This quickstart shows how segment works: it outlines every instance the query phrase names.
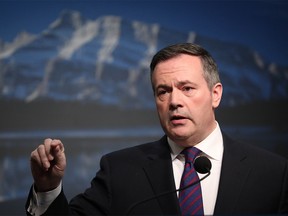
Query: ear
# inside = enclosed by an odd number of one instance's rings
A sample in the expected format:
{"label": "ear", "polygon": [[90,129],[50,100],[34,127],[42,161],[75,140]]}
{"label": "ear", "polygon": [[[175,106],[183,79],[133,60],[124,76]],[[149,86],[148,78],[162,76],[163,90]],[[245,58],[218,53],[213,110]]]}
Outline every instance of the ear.
{"label": "ear", "polygon": [[220,103],[222,96],[223,88],[221,83],[217,83],[217,85],[216,83],[212,89],[212,106],[214,109],[218,107]]}

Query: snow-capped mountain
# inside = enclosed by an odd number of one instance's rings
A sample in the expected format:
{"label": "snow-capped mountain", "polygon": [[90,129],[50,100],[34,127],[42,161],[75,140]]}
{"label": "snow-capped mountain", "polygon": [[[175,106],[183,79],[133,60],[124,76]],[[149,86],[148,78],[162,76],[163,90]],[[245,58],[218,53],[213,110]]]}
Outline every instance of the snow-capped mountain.
{"label": "snow-capped mountain", "polygon": [[27,34],[23,34],[10,44],[0,43],[0,94],[2,99],[16,99],[28,102],[40,99],[94,101],[105,104],[134,107],[154,107],[152,92],[150,84],[149,64],[152,57],[157,50],[169,44],[180,42],[195,42],[205,47],[214,57],[219,65],[220,73],[224,87],[224,94],[223,105],[236,105],[240,103],[248,103],[255,100],[268,100],[275,97],[286,100],[288,96],[287,86],[288,82],[288,67],[280,67],[272,63],[265,62],[258,53],[245,46],[221,41],[199,35],[194,32],[179,32],[162,27],[157,24],[149,24],[141,22],[125,20],[117,16],[104,16],[93,20],[87,19],[78,12],[66,10],[46,29],[41,34],[34,36]]}
{"label": "snow-capped mountain", "polygon": [[0,42],[0,59],[2,59],[6,58],[10,56],[16,51],[20,48],[28,44],[32,41],[34,40],[35,36],[30,34],[26,32],[21,32],[14,40],[12,43],[6,43],[3,41]]}

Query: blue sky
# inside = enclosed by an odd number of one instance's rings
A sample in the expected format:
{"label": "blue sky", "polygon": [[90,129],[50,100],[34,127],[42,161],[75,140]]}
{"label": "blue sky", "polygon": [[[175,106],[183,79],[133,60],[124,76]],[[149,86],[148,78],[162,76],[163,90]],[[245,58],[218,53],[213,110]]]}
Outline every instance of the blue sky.
{"label": "blue sky", "polygon": [[181,31],[194,31],[199,34],[223,40],[241,43],[250,47],[261,53],[267,60],[282,64],[288,65],[288,2],[284,1],[271,0],[261,1],[252,1],[246,0],[242,1],[214,0],[207,1],[177,0],[114,0],[41,0],[0,0],[0,37],[5,41],[11,41],[20,32],[24,30],[36,34],[47,28],[49,24],[55,20],[64,9],[71,9],[80,11],[85,17],[93,19],[103,15],[117,15],[130,20],[137,20],[149,23],[158,23],[163,26]]}

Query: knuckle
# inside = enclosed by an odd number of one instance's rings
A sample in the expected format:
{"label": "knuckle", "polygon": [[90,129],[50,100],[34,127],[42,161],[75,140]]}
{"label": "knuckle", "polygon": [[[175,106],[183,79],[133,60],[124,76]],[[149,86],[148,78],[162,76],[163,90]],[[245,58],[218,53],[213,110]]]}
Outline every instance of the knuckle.
{"label": "knuckle", "polygon": [[40,152],[44,150],[45,148],[43,144],[42,144],[38,146],[37,151]]}

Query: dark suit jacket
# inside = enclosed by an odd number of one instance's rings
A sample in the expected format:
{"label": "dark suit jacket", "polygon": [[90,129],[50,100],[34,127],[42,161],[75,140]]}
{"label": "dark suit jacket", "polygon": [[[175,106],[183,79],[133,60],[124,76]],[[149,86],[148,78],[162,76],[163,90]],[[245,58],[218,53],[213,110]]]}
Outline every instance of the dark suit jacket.
{"label": "dark suit jacket", "polygon": [[[85,215],[126,215],[133,204],[166,191],[170,191],[175,190],[170,151],[165,135],[161,140],[114,152],[102,157],[100,164],[101,168],[91,183],[91,187],[81,194],[72,199],[68,205],[63,190],[46,212],[47,215],[64,215],[70,213]],[[214,214],[263,214],[288,213],[288,168],[287,160],[266,151],[258,149],[254,147],[237,143],[233,141],[224,134],[224,150],[223,161],[218,194]],[[130,209],[129,215],[135,215],[139,214],[146,215],[179,215],[180,211],[177,197],[175,192],[170,194],[152,199],[149,201],[138,204]]]}

